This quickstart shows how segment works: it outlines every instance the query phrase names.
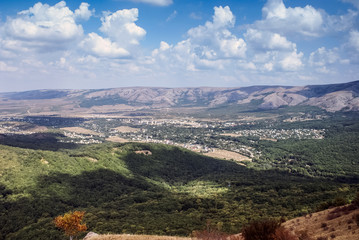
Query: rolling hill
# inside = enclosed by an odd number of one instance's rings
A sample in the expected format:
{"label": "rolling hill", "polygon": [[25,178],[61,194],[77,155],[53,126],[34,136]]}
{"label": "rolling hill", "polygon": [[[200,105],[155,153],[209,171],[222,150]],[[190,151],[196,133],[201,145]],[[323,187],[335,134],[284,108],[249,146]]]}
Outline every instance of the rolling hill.
{"label": "rolling hill", "polygon": [[[238,233],[243,225],[254,219],[283,216],[290,218],[311,212],[323,202],[340,197],[348,200],[353,197],[357,185],[333,179],[314,178],[275,170],[260,170],[249,169],[234,162],[215,159],[201,155],[179,148],[165,145],[136,143],[118,144],[111,143],[83,146],[72,146],[60,145],[56,148],[48,148],[49,143],[42,141],[37,146],[29,148],[22,144],[17,147],[0,145],[0,239],[67,239],[53,225],[54,217],[71,210],[79,210],[86,211],[85,220],[89,230],[99,233],[113,233],[146,234],[188,236],[193,230],[203,229],[208,220],[221,227],[223,231],[230,233]],[[144,151],[151,151],[150,155],[140,154]]]}
{"label": "rolling hill", "polygon": [[151,109],[157,109],[173,107],[189,108],[194,107],[209,108],[232,105],[240,107],[240,106],[252,103],[254,109],[260,110],[275,109],[288,106],[316,106],[330,112],[341,111],[359,111],[359,81],[346,83],[325,85],[293,86],[258,86],[234,88],[217,88],[211,87],[189,88],[175,88],[133,87],[106,89],[88,90],[38,90],[22,92],[4,93],[0,93],[0,109],[3,114],[45,114],[49,115],[58,113],[63,114],[69,114],[110,113],[128,110]]}

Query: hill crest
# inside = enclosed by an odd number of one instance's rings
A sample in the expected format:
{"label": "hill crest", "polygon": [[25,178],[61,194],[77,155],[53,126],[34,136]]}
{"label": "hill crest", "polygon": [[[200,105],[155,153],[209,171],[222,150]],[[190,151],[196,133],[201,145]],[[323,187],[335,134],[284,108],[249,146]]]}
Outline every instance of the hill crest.
{"label": "hill crest", "polygon": [[131,87],[91,90],[38,90],[22,92],[4,93],[0,93],[0,110],[5,113],[11,113],[11,112],[32,114],[39,113],[46,115],[60,113],[94,113],[99,112],[104,113],[120,111],[127,109],[137,110],[140,109],[159,109],[176,107],[187,108],[199,107],[204,108],[210,108],[228,106],[228,105],[241,106],[251,105],[252,109],[259,111],[273,109],[290,106],[313,106],[318,107],[330,112],[343,111],[359,111],[359,81],[346,83],[325,85],[291,86],[256,86],[232,88],[201,87],[195,88]]}

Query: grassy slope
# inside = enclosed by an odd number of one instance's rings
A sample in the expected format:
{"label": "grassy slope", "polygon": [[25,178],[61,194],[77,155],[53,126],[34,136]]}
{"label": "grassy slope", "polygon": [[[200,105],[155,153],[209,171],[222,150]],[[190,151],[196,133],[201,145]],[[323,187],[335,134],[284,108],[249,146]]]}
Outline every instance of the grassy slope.
{"label": "grassy slope", "polygon": [[[35,150],[23,147],[13,147],[0,145],[0,239],[61,239],[62,235],[52,224],[53,217],[71,210],[83,210],[87,212],[85,220],[90,230],[100,233],[126,233],[172,235],[187,235],[194,230],[202,229],[207,219],[211,219],[213,223],[222,226],[223,231],[235,233],[239,231],[242,225],[253,219],[265,217],[293,217],[312,211],[320,202],[340,196],[348,199],[354,191],[351,186],[327,180],[323,180],[291,175],[277,171],[255,171],[236,164],[199,155],[185,150],[170,146],[150,144],[130,144],[104,144],[66,149],[53,146],[54,151],[42,150],[42,145],[32,146]],[[133,151],[146,149],[152,152],[151,156],[138,155]],[[53,149],[45,144],[44,149]]]}
{"label": "grassy slope", "polygon": [[348,210],[344,207],[337,207],[318,212],[308,215],[301,217],[296,218],[286,222],[282,225],[291,230],[299,235],[305,232],[313,239],[317,239],[321,237],[324,239],[349,240],[355,240],[359,239],[359,227],[353,219],[354,215],[359,214],[359,209],[353,210]]}
{"label": "grassy slope", "polygon": [[[359,209],[348,209],[348,205],[329,209],[304,216],[292,219],[283,223],[282,226],[294,233],[296,236],[300,236],[302,237],[307,236],[311,239],[316,239],[320,238],[325,239],[348,240],[355,240],[359,239],[359,228],[354,219],[355,215],[359,214]],[[188,240],[192,238],[184,238],[164,236],[128,235],[99,235],[91,237],[85,240]]]}

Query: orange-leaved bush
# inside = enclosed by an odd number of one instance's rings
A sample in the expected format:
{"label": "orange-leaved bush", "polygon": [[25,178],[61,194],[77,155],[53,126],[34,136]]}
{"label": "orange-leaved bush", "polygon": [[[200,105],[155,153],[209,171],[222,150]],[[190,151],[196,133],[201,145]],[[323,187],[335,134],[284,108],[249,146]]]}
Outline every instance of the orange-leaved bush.
{"label": "orange-leaved bush", "polygon": [[79,233],[87,230],[87,228],[86,224],[82,224],[82,220],[85,214],[85,212],[79,211],[73,211],[75,212],[70,212],[65,214],[62,216],[57,216],[54,220],[54,222],[56,226],[64,231],[66,235],[70,237],[70,240]]}

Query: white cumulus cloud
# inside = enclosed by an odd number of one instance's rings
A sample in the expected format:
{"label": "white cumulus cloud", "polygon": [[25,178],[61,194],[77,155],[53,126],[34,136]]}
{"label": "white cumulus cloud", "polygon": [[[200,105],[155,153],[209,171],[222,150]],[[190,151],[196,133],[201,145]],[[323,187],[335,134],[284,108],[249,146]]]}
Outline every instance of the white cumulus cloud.
{"label": "white cumulus cloud", "polygon": [[75,16],[80,19],[88,20],[93,14],[93,11],[89,10],[89,8],[90,4],[83,2],[77,10],[75,10]]}
{"label": "white cumulus cloud", "polygon": [[297,51],[296,44],[290,41],[285,37],[277,33],[272,32],[265,30],[249,28],[244,35],[247,43],[248,49],[248,56],[252,58],[258,69],[261,69],[269,72],[277,70],[278,71],[295,71],[303,66],[302,57],[303,57],[303,53]]}
{"label": "white cumulus cloud", "polygon": [[257,22],[260,27],[280,32],[291,32],[293,31],[298,32],[304,35],[312,36],[316,36],[321,29],[323,22],[323,18],[321,13],[313,7],[308,5],[303,8],[299,7],[291,8],[286,8],[282,0],[268,0],[268,1],[262,10],[264,20]]}
{"label": "white cumulus cloud", "polygon": [[68,43],[78,39],[83,35],[83,27],[75,22],[77,17],[86,18],[90,16],[86,11],[89,6],[83,3],[75,13],[68,8],[65,1],[62,1],[52,6],[47,4],[37,3],[32,7],[27,10],[19,12],[16,17],[13,18],[9,17],[4,25],[4,34],[2,37],[8,41],[18,41],[18,44],[28,49],[37,49],[43,51],[50,51],[57,50],[64,47]]}
{"label": "white cumulus cloud", "polygon": [[113,13],[108,14],[101,18],[102,24],[99,30],[106,35],[106,38],[100,36],[96,33],[91,33],[80,43],[83,49],[91,54],[102,57],[117,58],[130,57],[131,53],[135,46],[139,45],[139,41],[146,35],[146,31],[135,23],[138,19],[138,9],[135,8],[131,9],[127,9],[119,10]]}
{"label": "white cumulus cloud", "polygon": [[263,19],[254,23],[255,27],[260,29],[279,33],[283,35],[290,34],[298,34],[313,37],[318,37],[329,32],[342,32],[348,30],[356,22],[357,12],[349,10],[347,14],[339,16],[327,14],[325,11],[316,9],[312,6],[308,5],[304,7],[286,7],[282,0],[269,0],[262,9]]}
{"label": "white cumulus cloud", "polygon": [[309,63],[311,66],[315,66],[320,67],[326,66],[329,64],[333,64],[339,61],[340,59],[339,52],[338,54],[339,49],[337,48],[327,50],[325,47],[322,47],[311,53],[309,59]]}
{"label": "white cumulus cloud", "polygon": [[235,23],[235,18],[228,6],[224,7],[214,7],[214,13],[212,21],[208,21],[203,25],[191,29],[187,32],[188,38],[170,47],[167,43],[161,43],[161,47],[153,51],[153,55],[157,60],[171,62],[171,66],[183,66],[186,70],[195,71],[201,69],[222,69],[227,60],[232,59],[238,59],[245,58],[246,54],[246,44],[244,40],[234,35],[231,31]]}
{"label": "white cumulus cloud", "polygon": [[303,64],[301,58],[303,57],[303,53],[298,53],[293,51],[292,53],[288,55],[282,60],[280,62],[282,69],[286,71],[295,71],[304,65]]}
{"label": "white cumulus cloud", "polygon": [[247,42],[251,44],[251,46],[258,49],[267,50],[291,50],[296,48],[296,44],[291,42],[285,37],[277,33],[273,33],[268,31],[263,31],[255,29],[249,28],[246,33],[245,35]]}
{"label": "white cumulus cloud", "polygon": [[111,41],[110,39],[104,38],[95,33],[90,33],[87,38],[86,38],[81,42],[81,46],[86,49],[90,52],[100,57],[118,58],[127,57],[131,54],[125,49],[118,46],[117,43]]}
{"label": "white cumulus cloud", "polygon": [[135,44],[135,45],[139,44],[139,40],[143,38],[146,34],[146,31],[142,28],[136,25],[135,23],[138,19],[138,11],[137,7],[132,9],[128,9],[120,10],[112,14],[106,16],[101,19],[102,23],[100,30],[118,43],[124,45]]}

